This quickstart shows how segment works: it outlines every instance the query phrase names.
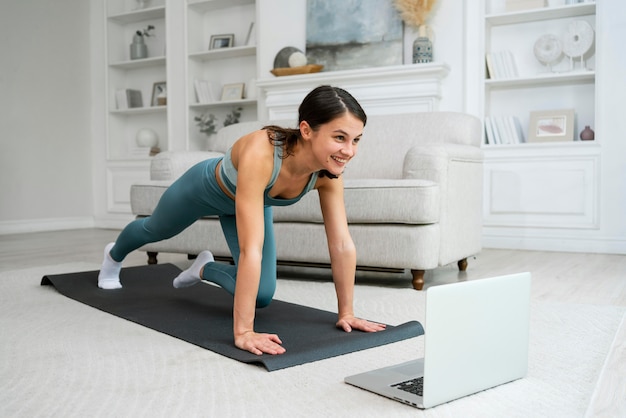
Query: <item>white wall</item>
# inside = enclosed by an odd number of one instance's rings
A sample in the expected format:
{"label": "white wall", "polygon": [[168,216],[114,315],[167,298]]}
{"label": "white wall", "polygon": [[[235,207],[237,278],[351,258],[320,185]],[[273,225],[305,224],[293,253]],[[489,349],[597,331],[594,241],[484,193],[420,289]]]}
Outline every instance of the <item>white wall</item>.
{"label": "white wall", "polygon": [[0,5],[0,195],[0,233],[21,232],[35,230],[59,229],[65,226],[89,226],[93,219],[90,131],[90,65],[89,42],[89,3],[82,0],[47,1],[1,0]]}

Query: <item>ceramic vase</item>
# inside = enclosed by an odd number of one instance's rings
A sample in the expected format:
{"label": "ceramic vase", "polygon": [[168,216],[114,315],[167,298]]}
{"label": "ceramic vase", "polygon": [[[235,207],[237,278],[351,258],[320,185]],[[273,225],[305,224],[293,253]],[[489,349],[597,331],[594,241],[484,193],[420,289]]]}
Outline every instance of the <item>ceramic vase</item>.
{"label": "ceramic vase", "polygon": [[147,58],[148,54],[147,46],[144,41],[144,37],[136,33],[133,37],[133,41],[130,45],[130,56],[131,60]]}
{"label": "ceramic vase", "polygon": [[432,50],[432,42],[428,37],[426,27],[425,25],[421,25],[419,29],[419,33],[418,38],[416,38],[413,44],[413,63],[428,63],[432,62],[433,57]]}
{"label": "ceramic vase", "polygon": [[587,125],[586,124],[585,129],[582,130],[580,134],[580,139],[584,141],[589,140],[594,140],[595,135],[594,131],[590,128],[591,127]]}

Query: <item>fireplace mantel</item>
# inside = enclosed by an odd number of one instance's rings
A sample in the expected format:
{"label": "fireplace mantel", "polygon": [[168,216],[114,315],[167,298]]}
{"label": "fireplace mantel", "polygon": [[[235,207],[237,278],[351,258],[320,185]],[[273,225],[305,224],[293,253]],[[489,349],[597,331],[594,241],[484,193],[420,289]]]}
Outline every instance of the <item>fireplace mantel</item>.
{"label": "fireplace mantel", "polygon": [[430,63],[369,68],[277,77],[257,80],[257,86],[260,94],[258,102],[259,108],[259,118],[272,120],[285,119],[296,119],[298,106],[308,92],[319,85],[328,84],[346,89],[358,100],[368,114],[386,114],[437,111],[441,93],[441,83],[450,71],[448,65],[443,63]]}

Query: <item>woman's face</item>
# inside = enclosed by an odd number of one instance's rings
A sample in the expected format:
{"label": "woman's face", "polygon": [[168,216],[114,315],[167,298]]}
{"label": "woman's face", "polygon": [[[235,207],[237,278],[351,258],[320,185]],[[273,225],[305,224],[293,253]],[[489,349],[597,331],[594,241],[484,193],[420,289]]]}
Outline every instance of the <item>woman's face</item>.
{"label": "woman's face", "polygon": [[358,143],[361,138],[364,126],[362,121],[347,111],[343,116],[337,118],[325,124],[319,126],[317,131],[312,131],[308,124],[304,121],[305,127],[301,126],[301,132],[303,132],[303,137],[311,141],[312,150],[314,155],[321,167],[320,169],[324,169],[335,175],[340,175],[344,170],[348,162],[356,155]]}

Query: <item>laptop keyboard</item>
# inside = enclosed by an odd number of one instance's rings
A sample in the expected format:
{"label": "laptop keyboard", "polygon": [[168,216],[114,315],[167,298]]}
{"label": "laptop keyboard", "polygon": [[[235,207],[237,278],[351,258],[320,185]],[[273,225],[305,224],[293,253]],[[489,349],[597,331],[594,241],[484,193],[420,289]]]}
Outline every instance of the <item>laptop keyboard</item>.
{"label": "laptop keyboard", "polygon": [[423,396],[423,384],[424,380],[423,377],[416,378],[399,383],[391,385],[391,386],[396,388],[419,396]]}

